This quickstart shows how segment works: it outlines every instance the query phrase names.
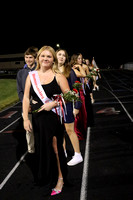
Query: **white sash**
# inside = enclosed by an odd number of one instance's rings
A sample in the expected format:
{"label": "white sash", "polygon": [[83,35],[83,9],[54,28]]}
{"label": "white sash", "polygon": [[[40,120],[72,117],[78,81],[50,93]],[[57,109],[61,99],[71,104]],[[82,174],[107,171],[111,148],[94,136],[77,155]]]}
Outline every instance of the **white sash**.
{"label": "white sash", "polygon": [[[30,79],[34,90],[43,103],[44,104],[48,102],[52,102],[54,100],[49,99],[46,94],[40,82],[39,75],[38,77],[38,72],[36,71],[33,71],[29,72]],[[61,116],[59,117],[63,117],[62,112],[61,114],[60,105],[59,107],[53,108],[52,111],[58,114],[59,115]],[[61,120],[62,122],[62,119]]]}

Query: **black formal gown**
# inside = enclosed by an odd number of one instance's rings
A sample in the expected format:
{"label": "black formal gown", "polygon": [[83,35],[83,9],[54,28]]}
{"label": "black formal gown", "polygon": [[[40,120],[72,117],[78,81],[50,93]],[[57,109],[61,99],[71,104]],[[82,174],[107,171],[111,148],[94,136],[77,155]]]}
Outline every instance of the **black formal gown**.
{"label": "black formal gown", "polygon": [[[35,162],[34,162],[32,167],[34,167],[34,175],[35,181],[39,184],[46,186],[49,189],[53,188],[56,184],[58,177],[57,159],[53,149],[52,142],[53,136],[56,136],[57,140],[58,153],[60,162],[61,169],[63,176],[64,182],[65,182],[67,175],[67,163],[63,148],[64,125],[64,124],[61,123],[60,118],[56,113],[51,110],[52,111],[42,111],[37,113],[33,113],[33,126],[35,138]],[[56,76],[55,76],[52,82],[48,84],[42,85],[43,88],[48,98],[52,98],[54,94],[60,94],[61,90],[56,80]],[[42,102],[34,91],[34,90],[31,84],[30,94],[31,92],[32,99],[36,101],[38,103],[34,104],[32,102],[32,110],[35,110],[41,107],[43,104]]]}

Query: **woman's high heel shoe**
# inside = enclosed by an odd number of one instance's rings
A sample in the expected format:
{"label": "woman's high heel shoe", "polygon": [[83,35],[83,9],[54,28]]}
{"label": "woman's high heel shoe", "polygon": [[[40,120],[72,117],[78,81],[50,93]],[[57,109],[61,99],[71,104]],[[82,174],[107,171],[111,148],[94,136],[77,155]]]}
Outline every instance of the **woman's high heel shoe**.
{"label": "woman's high heel shoe", "polygon": [[95,85],[93,89],[93,91],[97,91],[95,90],[99,91],[99,86],[97,85]]}
{"label": "woman's high heel shoe", "polygon": [[61,193],[61,190],[57,190],[54,188],[53,190],[52,188],[51,196],[57,195],[57,194]]}
{"label": "woman's high heel shoe", "polygon": [[97,86],[97,90],[99,91],[99,86]]}
{"label": "woman's high heel shoe", "polygon": [[[62,192],[63,185],[62,185],[62,188],[60,190],[57,190],[56,188],[52,189],[51,196],[53,196],[56,195]],[[57,178],[63,180],[63,178]],[[63,183],[64,184],[64,183]]]}

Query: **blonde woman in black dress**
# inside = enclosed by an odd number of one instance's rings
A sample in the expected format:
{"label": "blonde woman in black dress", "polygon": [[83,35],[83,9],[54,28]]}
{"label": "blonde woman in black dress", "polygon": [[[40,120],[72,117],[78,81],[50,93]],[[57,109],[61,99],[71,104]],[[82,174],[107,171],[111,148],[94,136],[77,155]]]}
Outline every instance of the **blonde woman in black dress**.
{"label": "blonde woman in black dress", "polygon": [[[57,94],[64,93],[70,90],[67,80],[64,75],[53,72],[53,65],[57,63],[56,56],[55,52],[53,48],[49,46],[44,46],[38,51],[37,60],[37,67],[35,71],[28,75],[25,88],[23,103],[23,114],[24,126],[25,130],[31,132],[32,126],[28,117],[28,110],[30,103],[30,99],[32,96],[32,110],[37,112],[33,112],[33,126],[35,137],[35,161],[33,165],[35,173],[33,174],[36,182],[44,186],[47,192],[50,192],[53,187],[51,195],[59,194],[62,190],[63,185],[66,180],[67,176],[67,165],[66,158],[64,152],[63,145],[64,129],[64,125],[61,123],[60,118],[55,112],[55,108],[58,108],[58,102],[55,100],[53,100],[54,95]],[[53,139],[56,137],[57,143],[57,151],[53,144]]]}

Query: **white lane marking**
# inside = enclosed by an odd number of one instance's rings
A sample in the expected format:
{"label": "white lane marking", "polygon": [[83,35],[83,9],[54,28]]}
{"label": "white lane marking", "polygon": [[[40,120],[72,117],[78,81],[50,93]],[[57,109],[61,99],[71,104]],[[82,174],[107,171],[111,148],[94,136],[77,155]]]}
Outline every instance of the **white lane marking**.
{"label": "white lane marking", "polygon": [[[124,87],[123,84],[121,87],[126,89],[127,90],[131,91],[132,93],[133,89],[132,88],[130,89],[126,83],[124,82],[126,81],[123,81],[119,78],[113,74],[111,72],[111,74],[115,79],[119,81],[126,86],[128,87]],[[128,76],[128,78],[129,78],[129,77]]]}
{"label": "white lane marking", "polygon": [[8,128],[15,123],[21,118],[22,118],[22,116],[18,118],[10,124],[4,128],[5,129],[0,130],[0,134],[1,133]]}
{"label": "white lane marking", "polygon": [[103,77],[109,87],[112,92],[113,90],[111,86],[103,74],[102,75]]}
{"label": "white lane marking", "polygon": [[11,108],[16,107],[16,105],[20,103],[20,101],[18,102],[15,104],[14,104],[11,106],[1,110],[0,113],[1,113]]}
{"label": "white lane marking", "polygon": [[111,91],[107,89],[106,87],[102,86],[104,88],[114,96],[120,104],[124,110],[131,121],[132,123],[133,121],[133,119],[124,106],[117,96],[112,92],[113,91],[110,85],[105,77],[103,76],[106,82],[111,90]]}
{"label": "white lane marking", "polygon": [[8,113],[3,116],[0,117],[2,119],[6,119],[10,118],[19,111],[9,111]]}
{"label": "white lane marking", "polygon": [[132,123],[133,121],[133,119],[124,106],[117,96],[112,92],[106,88],[107,87],[101,86],[103,87],[115,97],[122,107],[131,121]]}
{"label": "white lane marking", "polygon": [[[96,102],[93,104],[98,105],[106,105],[104,104],[108,105],[115,104],[119,104],[119,102]],[[124,101],[121,103],[127,104],[131,104],[132,103],[133,105],[133,101]]]}
{"label": "white lane marking", "polygon": [[83,171],[82,180],[81,187],[80,200],[86,200],[87,198],[87,188],[88,180],[87,182],[88,178],[89,164],[89,156],[90,148],[89,150],[90,136],[90,127],[88,127],[87,130],[87,135],[86,144],[85,151],[84,162]]}
{"label": "white lane marking", "polygon": [[0,185],[0,191],[6,183],[10,178],[15,171],[18,167],[22,161],[25,157],[28,152],[26,152],[15,165],[6,177],[2,182]]}
{"label": "white lane marking", "polygon": [[[102,75],[103,77],[106,82],[111,90],[112,91],[116,91],[114,90],[113,90],[111,86],[103,74]],[[131,89],[127,87],[125,87],[122,85],[121,84],[120,88],[123,88],[131,92],[133,91],[132,87]],[[125,83],[119,79],[118,78],[117,76],[117,80],[121,81],[119,82]],[[117,84],[112,84],[117,86],[119,85]],[[116,79],[116,76],[113,77]],[[111,75],[113,76],[112,73]]]}

